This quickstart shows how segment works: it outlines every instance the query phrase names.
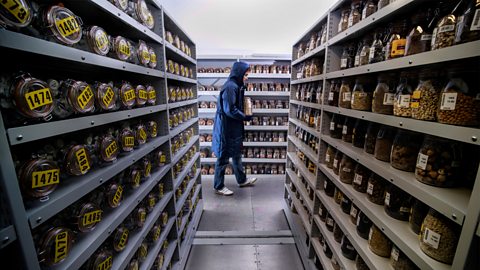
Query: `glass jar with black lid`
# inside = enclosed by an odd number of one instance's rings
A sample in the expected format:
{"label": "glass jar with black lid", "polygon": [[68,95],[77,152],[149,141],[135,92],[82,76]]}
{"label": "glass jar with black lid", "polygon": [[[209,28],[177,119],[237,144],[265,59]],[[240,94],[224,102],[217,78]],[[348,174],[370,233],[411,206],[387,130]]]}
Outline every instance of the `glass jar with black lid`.
{"label": "glass jar with black lid", "polygon": [[407,193],[393,184],[389,184],[386,189],[385,194],[384,208],[386,213],[390,216],[396,219],[404,221],[408,221],[412,203],[412,197]]}
{"label": "glass jar with black lid", "polygon": [[363,212],[359,212],[357,220],[356,229],[358,235],[363,238],[367,240],[369,235],[370,229],[373,223],[372,222]]}
{"label": "glass jar with black lid", "polygon": [[366,193],[368,184],[368,179],[371,175],[371,171],[364,166],[359,163],[358,162],[355,168],[353,181],[352,183],[353,189],[357,191],[362,193]]}

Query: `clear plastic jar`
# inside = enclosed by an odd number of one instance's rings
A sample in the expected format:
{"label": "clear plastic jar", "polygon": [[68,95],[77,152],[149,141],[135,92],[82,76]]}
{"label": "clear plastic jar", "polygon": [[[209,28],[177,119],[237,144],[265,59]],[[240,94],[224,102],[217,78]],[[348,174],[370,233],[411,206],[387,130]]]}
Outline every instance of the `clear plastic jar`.
{"label": "clear plastic jar", "polygon": [[394,101],[393,112],[395,116],[411,117],[411,108],[410,103],[413,90],[411,86],[412,78],[405,73],[404,72],[401,76],[399,85],[397,87]]}
{"label": "clear plastic jar", "polygon": [[334,158],[333,165],[333,170],[334,174],[338,175],[339,173],[340,164],[343,154],[343,153],[338,150],[337,150]]}
{"label": "clear plastic jar", "polygon": [[341,15],[340,21],[338,25],[337,33],[339,33],[345,31],[348,27],[349,18],[350,10],[349,8],[346,8],[342,10]]}
{"label": "clear plastic jar", "polygon": [[412,197],[401,189],[392,184],[391,184],[386,187],[385,195],[384,208],[386,213],[390,216],[396,219],[404,221],[408,221],[409,215],[411,208],[412,201]]}
{"label": "clear plastic jar", "polygon": [[382,126],[379,131],[375,142],[374,155],[375,158],[382,161],[386,162],[390,162],[391,150],[393,143],[394,137],[396,132],[395,128],[387,126]]}
{"label": "clear plastic jar", "polygon": [[371,44],[371,40],[369,40],[365,39],[362,46],[361,47],[358,60],[358,66],[366,65],[369,64],[370,45],[368,44]]}
{"label": "clear plastic jar", "polygon": [[330,137],[337,139],[339,139],[342,137],[342,133],[343,129],[344,118],[342,115],[334,114],[331,120],[330,125]]}
{"label": "clear plastic jar", "polygon": [[390,262],[391,265],[394,270],[415,270],[420,269],[397,247],[393,246],[392,248]]}
{"label": "clear plastic jar", "polygon": [[374,122],[370,122],[367,129],[365,136],[365,143],[364,150],[365,152],[370,154],[374,154],[377,136],[381,126],[378,124]]}
{"label": "clear plastic jar", "polygon": [[372,222],[363,212],[359,212],[357,222],[356,230],[358,235],[364,239],[368,240],[369,236],[370,229],[373,223]]}
{"label": "clear plastic jar", "polygon": [[71,11],[63,6],[57,5],[53,5],[49,7],[44,9],[39,12],[40,27],[42,28],[46,36],[51,37],[57,42],[64,45],[73,45],[77,43],[81,40],[82,36],[82,20]]}
{"label": "clear plastic jar", "polygon": [[386,258],[390,257],[392,247],[392,243],[387,237],[377,226],[373,225],[370,230],[368,242],[370,250],[377,255],[382,257],[386,257]]}
{"label": "clear plastic jar", "polygon": [[0,8],[0,21],[9,26],[16,28],[26,27],[31,23],[34,16],[34,12],[29,1],[23,0],[18,0],[12,3],[14,4],[11,7],[8,1],[2,1],[2,8]]}
{"label": "clear plastic jar", "polygon": [[330,106],[338,106],[339,97],[340,85],[337,81],[332,80],[330,84],[329,94],[327,99],[329,107]]}
{"label": "clear plastic jar", "polygon": [[327,216],[325,222],[326,227],[328,231],[333,232],[334,226],[335,226],[335,222],[330,213],[327,213]]}
{"label": "clear plastic jar", "polygon": [[351,101],[351,109],[365,111],[369,111],[371,110],[372,102],[372,92],[367,91],[364,87],[364,81],[359,79],[357,79],[354,86]]}
{"label": "clear plastic jar", "polygon": [[444,48],[454,45],[455,37],[455,28],[457,19],[454,14],[449,14],[440,19],[433,33],[431,48],[433,50]]}
{"label": "clear plastic jar", "polygon": [[343,193],[342,192],[339,188],[335,187],[334,198],[335,203],[339,204],[339,206],[341,202],[343,197]]}
{"label": "clear plastic jar", "polygon": [[458,17],[456,28],[455,39],[455,44],[457,44],[474,41],[480,39],[480,28],[478,22],[478,17],[480,13],[480,1],[470,1],[470,3],[462,15]]}
{"label": "clear plastic jar", "polygon": [[342,141],[350,143],[352,142],[353,131],[355,122],[355,119],[353,118],[346,118],[342,128]]}
{"label": "clear plastic jar", "polygon": [[332,169],[333,167],[333,163],[335,152],[335,148],[333,146],[329,145],[326,151],[325,158],[325,163],[327,167],[328,168]]}
{"label": "clear plastic jar", "polygon": [[426,13],[421,11],[415,15],[414,15],[413,19],[412,28],[407,36],[407,39],[405,47],[405,56],[412,55],[419,53],[425,52],[430,50],[432,36],[433,26],[432,20],[434,16],[434,12],[433,8],[428,8]]}
{"label": "clear plastic jar", "polygon": [[363,20],[367,18],[369,16],[376,12],[377,8],[377,5],[375,1],[371,0],[367,0],[364,5],[362,12],[361,20]]}
{"label": "clear plastic jar", "polygon": [[385,53],[383,52],[384,48],[384,45],[381,39],[383,37],[382,36],[378,31],[375,35],[372,45],[370,46],[368,62],[370,64],[380,62],[385,60]]}
{"label": "clear plastic jar", "polygon": [[412,118],[414,119],[432,121],[436,120],[436,113],[438,104],[439,96],[439,86],[436,80],[432,78],[435,74],[425,69],[420,75],[420,80],[418,85],[414,91],[411,98],[411,108]]}
{"label": "clear plastic jar", "polygon": [[374,203],[379,205],[383,205],[385,200],[385,191],[387,182],[380,176],[373,172],[368,180],[367,191],[366,190],[368,200]]}
{"label": "clear plastic jar", "polygon": [[338,106],[342,108],[350,109],[351,108],[352,90],[350,86],[349,81],[344,79],[340,87],[339,95],[339,99]]}
{"label": "clear plastic jar", "polygon": [[460,168],[462,160],[462,146],[457,142],[441,138],[435,136],[427,135],[425,138],[418,154],[416,165],[415,176],[417,180],[425,184],[441,187],[450,187],[455,186],[460,179]]}
{"label": "clear plastic jar", "polygon": [[389,76],[385,75],[380,75],[378,79],[377,85],[373,93],[372,112],[381,114],[385,114],[392,115],[393,113],[393,108],[395,96],[395,91],[394,87],[393,82]]}
{"label": "clear plastic jar", "polygon": [[428,213],[429,209],[428,205],[425,204],[421,201],[416,199],[415,198],[411,208],[411,213],[409,217],[409,223],[410,227],[415,234],[420,234],[421,228],[423,221]]}
{"label": "clear plastic jar", "polygon": [[367,129],[367,122],[363,120],[359,119],[357,119],[354,126],[352,134],[352,142],[353,146],[360,148],[363,148],[365,143],[365,137]]}
{"label": "clear plastic jar", "polygon": [[362,165],[358,163],[355,168],[353,181],[352,184],[353,188],[357,191],[362,193],[366,193],[368,184],[368,179],[371,175],[371,171]]}
{"label": "clear plastic jar", "polygon": [[354,0],[353,2],[352,0],[351,8],[348,19],[348,28],[349,28],[358,23],[359,21],[360,23],[362,13],[361,8],[361,4],[360,0]]}
{"label": "clear plastic jar", "polygon": [[459,226],[451,220],[439,213],[434,209],[430,209],[423,222],[420,235],[420,247],[423,252],[434,259],[447,264],[452,264],[460,234]]}
{"label": "clear plastic jar", "polygon": [[418,151],[419,151],[423,138],[422,134],[416,132],[400,129],[399,129],[395,137],[391,150],[391,157],[390,162],[392,167],[401,170],[410,172],[414,172],[417,160]]}
{"label": "clear plastic jar", "polygon": [[346,155],[343,155],[342,159],[340,163],[339,174],[340,181],[347,184],[351,184],[353,180],[354,176],[355,161]]}
{"label": "clear plastic jar", "polygon": [[110,49],[110,39],[108,35],[103,28],[102,28],[98,26],[91,26],[84,30],[83,36],[87,39],[87,43],[90,50],[100,55],[107,55]]}

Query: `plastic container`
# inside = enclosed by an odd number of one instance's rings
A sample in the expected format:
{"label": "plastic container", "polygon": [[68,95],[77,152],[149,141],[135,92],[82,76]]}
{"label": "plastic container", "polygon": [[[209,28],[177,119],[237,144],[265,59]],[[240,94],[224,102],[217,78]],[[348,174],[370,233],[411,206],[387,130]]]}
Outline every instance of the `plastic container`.
{"label": "plastic container", "polygon": [[386,162],[390,162],[391,149],[392,147],[395,134],[396,131],[395,128],[387,126],[382,126],[378,132],[377,137],[375,143],[374,153],[374,157],[379,160]]}
{"label": "plastic container", "polygon": [[370,250],[374,253],[379,256],[388,258],[390,256],[392,248],[392,243],[386,236],[377,226],[373,225],[370,230],[368,241],[368,243]]}
{"label": "plastic container", "polygon": [[456,27],[455,40],[455,44],[459,44],[474,41],[480,39],[480,26],[478,22],[478,17],[480,13],[480,1],[470,1],[470,3],[461,16],[459,16],[458,21]]}
{"label": "plastic container", "polygon": [[392,167],[401,170],[410,172],[414,172],[417,161],[417,157],[423,138],[422,134],[416,132],[400,129],[399,129],[395,137],[391,150],[391,158],[390,162]]}
{"label": "plastic container", "polygon": [[364,150],[365,152],[370,154],[374,154],[377,136],[381,126],[378,124],[373,122],[369,122],[367,130],[365,136],[365,141]]}
{"label": "plastic container", "polygon": [[342,255],[346,258],[351,260],[355,260],[356,256],[357,256],[357,252],[354,247],[345,235],[342,238],[341,243],[341,247]]}
{"label": "plastic container", "polygon": [[343,138],[342,137],[343,125],[345,121],[343,116],[336,114],[334,114],[330,122],[330,137],[337,139]]}
{"label": "plastic container", "polygon": [[420,247],[423,252],[434,259],[447,264],[452,264],[459,238],[459,226],[452,221],[433,209],[430,209],[422,224],[420,236]]}
{"label": "plastic container", "polygon": [[411,230],[417,234],[420,234],[422,224],[424,219],[428,213],[429,209],[428,205],[425,204],[419,200],[415,199],[414,200],[411,210],[411,213],[409,217],[409,223]]}
{"label": "plastic container", "polygon": [[438,104],[440,87],[435,77],[434,79],[435,74],[428,70],[424,70],[420,75],[420,80],[418,85],[413,92],[411,99],[411,110],[412,118],[414,119],[430,121],[436,121],[436,113]]}
{"label": "plastic container", "polygon": [[393,269],[396,270],[415,270],[420,269],[397,247],[393,245],[390,258],[390,263]]}
{"label": "plastic container", "polygon": [[361,19],[362,12],[361,8],[361,4],[360,0],[353,0],[351,4],[351,8],[348,19],[348,28],[349,28],[358,23]]}
{"label": "plastic container", "polygon": [[352,90],[351,88],[348,80],[344,79],[340,87],[339,98],[338,107],[349,109],[351,108]]}
{"label": "plastic container", "polygon": [[357,234],[361,237],[367,240],[368,240],[369,236],[370,229],[373,223],[372,222],[363,212],[359,212],[356,226]]}
{"label": "plastic container", "polygon": [[328,168],[333,169],[333,162],[335,154],[336,151],[334,147],[330,145],[328,145],[328,147],[326,151],[325,158],[325,164],[327,167]]}
{"label": "plastic container", "polygon": [[333,165],[333,170],[334,174],[339,175],[339,173],[340,163],[343,156],[343,153],[338,150],[337,151],[334,158]]}
{"label": "plastic container", "polygon": [[335,187],[334,198],[335,203],[339,204],[340,206],[343,197],[343,193],[342,192],[339,188]]}
{"label": "plastic container", "polygon": [[392,217],[396,219],[404,221],[408,221],[412,203],[412,197],[401,189],[396,186],[392,184],[389,184],[386,189],[385,194],[384,209],[387,214]]}
{"label": "plastic container", "polygon": [[362,193],[366,193],[368,184],[368,179],[371,175],[371,171],[362,165],[358,163],[355,168],[353,181],[352,183],[353,189],[357,191]]}
{"label": "plastic container", "polygon": [[343,9],[341,13],[341,17],[338,26],[337,33],[339,33],[345,31],[348,27],[348,21],[349,19],[350,9],[348,8],[344,9]]}
{"label": "plastic container", "polygon": [[354,118],[346,118],[343,125],[342,130],[342,141],[350,143],[352,142],[353,129],[356,121]]}
{"label": "plastic container", "polygon": [[335,222],[330,213],[328,213],[325,221],[325,224],[328,231],[333,232],[334,226],[335,226]]}
{"label": "plastic container", "polygon": [[358,215],[360,211],[358,207],[354,204],[352,203],[350,210],[349,216],[350,218],[350,222],[355,225],[357,224]]}
{"label": "plastic container", "polygon": [[359,119],[357,119],[354,126],[352,134],[352,145],[359,148],[364,148],[365,141],[365,137],[367,130],[368,125],[366,121]]}
{"label": "plastic container", "polygon": [[330,179],[325,179],[324,182],[324,190],[326,195],[333,198],[335,190],[335,186],[332,181],[328,180]]}
{"label": "plastic container", "polygon": [[457,185],[460,177],[460,173],[462,157],[462,146],[457,142],[441,138],[434,136],[426,135],[422,145],[418,153],[415,172],[415,176],[417,180],[425,184],[440,187],[451,187]]}
{"label": "plastic container", "polygon": [[455,28],[457,20],[456,16],[453,14],[449,14],[440,19],[433,33],[431,49],[434,50],[448,47],[454,45],[455,37]]}
{"label": "plastic container", "polygon": [[394,100],[393,112],[395,116],[407,117],[411,117],[411,108],[410,104],[411,98],[413,91],[411,84],[413,78],[405,73],[402,73],[399,84],[396,89],[395,99]]}
{"label": "plastic container", "polygon": [[353,181],[356,162],[352,159],[346,155],[343,155],[342,159],[340,163],[339,174],[340,181],[347,184],[351,184]]}
{"label": "plastic container", "polygon": [[368,62],[370,64],[385,61],[384,45],[382,41],[382,36],[383,35],[378,32],[376,33],[375,34],[374,39],[371,46],[370,46]]}
{"label": "plastic container", "polygon": [[373,93],[372,108],[372,112],[382,114],[393,115],[393,107],[395,96],[395,91],[393,81],[390,76],[386,75],[380,75],[378,79],[376,87]]}
{"label": "plastic container", "polygon": [[385,190],[387,182],[381,177],[375,173],[373,171],[372,173],[368,180],[367,191],[366,190],[368,200],[374,203],[379,205],[383,205],[385,200]]}
{"label": "plastic container", "polygon": [[350,214],[351,207],[352,205],[352,201],[346,196],[342,196],[342,199],[340,204],[342,211],[346,214]]}
{"label": "plastic container", "polygon": [[344,234],[339,225],[337,224],[339,223],[335,223],[333,230],[333,232],[334,240],[339,243],[341,243],[342,239],[342,238],[344,235]]}
{"label": "plastic container", "polygon": [[332,80],[330,84],[329,93],[327,98],[327,102],[329,106],[338,106],[339,97],[340,85],[337,81],[333,80]]}
{"label": "plastic container", "polygon": [[364,86],[365,82],[363,79],[357,79],[354,86],[351,101],[351,109],[365,111],[369,111],[371,110],[372,102],[372,92],[367,91]]}

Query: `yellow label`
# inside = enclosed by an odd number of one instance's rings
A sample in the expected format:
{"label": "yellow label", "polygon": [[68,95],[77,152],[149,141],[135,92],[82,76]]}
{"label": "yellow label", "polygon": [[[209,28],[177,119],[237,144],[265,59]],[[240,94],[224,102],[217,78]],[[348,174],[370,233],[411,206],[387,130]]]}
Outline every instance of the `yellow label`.
{"label": "yellow label", "polygon": [[156,98],[156,91],[150,91],[148,94],[148,99],[151,100],[155,100]]}
{"label": "yellow label", "polygon": [[410,107],[413,108],[419,108],[419,102],[411,102]]}
{"label": "yellow label", "polygon": [[149,204],[150,208],[153,208],[155,206],[156,202],[155,198],[151,197],[153,198],[149,198]]}
{"label": "yellow label", "polygon": [[148,50],[143,50],[142,52],[142,56],[143,60],[145,60],[147,62],[151,61],[150,60],[150,52],[149,54]]}
{"label": "yellow label", "polygon": [[126,230],[122,233],[122,235],[119,241],[118,246],[121,249],[123,249],[125,246],[128,240],[129,232],[130,231]]}
{"label": "yellow label", "polygon": [[139,186],[140,185],[141,175],[140,173],[136,173],[134,180],[134,182],[135,186]]}
{"label": "yellow label", "polygon": [[87,86],[81,93],[77,98],[78,105],[82,108],[83,110],[93,97],[94,96],[93,92],[90,87],[91,86]]}
{"label": "yellow label", "polygon": [[111,269],[113,263],[113,259],[112,256],[109,256],[108,258],[103,261],[103,262],[98,265],[97,266],[96,270],[107,270]]}
{"label": "yellow label", "polygon": [[147,100],[148,96],[146,91],[143,90],[139,90],[139,93],[138,94],[140,99]]}
{"label": "yellow label", "polygon": [[406,40],[407,39],[397,39],[399,40],[394,40],[392,43],[391,56],[394,57],[399,56],[403,56],[405,52]]}
{"label": "yellow label", "polygon": [[130,47],[127,42],[123,42],[119,44],[119,49],[120,53],[122,53],[124,55],[129,57],[131,53],[130,48]]}
{"label": "yellow label", "polygon": [[154,19],[152,15],[150,13],[147,19],[147,24],[150,25],[154,25]]}
{"label": "yellow label", "polygon": [[64,259],[65,259],[68,254],[68,232],[65,231],[58,234],[57,235],[55,239],[55,252],[54,263],[57,263]]}
{"label": "yellow label", "polygon": [[80,27],[77,21],[73,16],[69,16],[69,17],[56,21],[56,25],[60,32],[60,33],[63,37],[67,37],[71,35],[80,31]]}
{"label": "yellow label", "polygon": [[33,172],[32,177],[32,188],[38,188],[56,184],[60,183],[59,182],[59,169],[51,169],[53,170],[49,170]]}
{"label": "yellow label", "polygon": [[124,137],[124,145],[127,147],[133,147],[134,145],[134,137],[132,136],[126,136],[128,137]]}
{"label": "yellow label", "polygon": [[150,56],[150,62],[155,63],[157,62],[157,58],[155,53],[151,53]]}
{"label": "yellow label", "polygon": [[114,97],[114,93],[111,87],[108,87],[103,97],[102,96],[102,101],[107,108],[111,103]]}
{"label": "yellow label", "polygon": [[153,240],[156,241],[159,239],[161,232],[161,228],[158,226],[154,232]]}
{"label": "yellow label", "polygon": [[45,88],[34,91],[25,94],[25,98],[30,109],[31,110],[33,110],[37,108],[45,105],[50,104],[53,102],[52,96],[49,88]]}
{"label": "yellow label", "polygon": [[143,224],[145,222],[146,218],[146,212],[142,211],[140,214],[140,220]]}
{"label": "yellow label", "polygon": [[124,98],[126,102],[127,102],[132,100],[136,98],[135,91],[132,89],[129,90],[124,93]]}
{"label": "yellow label", "polygon": [[152,132],[151,133],[152,137],[156,137],[158,133],[157,132],[157,126],[155,123],[152,127]]}
{"label": "yellow label", "polygon": [[90,166],[87,158],[87,154],[84,148],[79,149],[81,150],[76,151],[75,156],[76,154],[77,162],[77,163],[82,174],[86,173],[90,168]]}
{"label": "yellow label", "polygon": [[139,135],[142,140],[146,140],[147,139],[147,135],[144,129],[140,129],[139,131]]}
{"label": "yellow label", "polygon": [[163,163],[167,162],[166,161],[166,155],[162,154],[160,158],[160,162]]}
{"label": "yellow label", "polygon": [[417,90],[415,90],[412,95],[412,98],[415,99],[420,99],[421,95],[421,91]]}
{"label": "yellow label", "polygon": [[23,6],[21,2],[17,0],[1,0],[0,3],[5,9],[9,12],[21,23],[25,23],[29,16],[29,9]]}
{"label": "yellow label", "polygon": [[115,141],[113,141],[105,150],[106,157],[109,158],[115,153],[119,150],[118,149],[117,142]]}
{"label": "yellow label", "polygon": [[95,36],[95,38],[96,46],[102,51],[106,49],[109,43],[108,37],[107,36],[105,32],[102,32],[98,31]]}
{"label": "yellow label", "polygon": [[112,201],[114,205],[118,205],[120,203],[122,196],[123,192],[123,188],[120,186],[119,186],[116,192]]}
{"label": "yellow label", "polygon": [[97,210],[95,211],[89,212],[84,215],[82,219],[82,224],[83,226],[87,226],[93,224],[95,224],[101,221],[102,216],[102,212],[101,210]]}
{"label": "yellow label", "polygon": [[151,164],[149,164],[151,163],[147,164],[147,166],[145,170],[145,176],[149,176],[151,171]]}

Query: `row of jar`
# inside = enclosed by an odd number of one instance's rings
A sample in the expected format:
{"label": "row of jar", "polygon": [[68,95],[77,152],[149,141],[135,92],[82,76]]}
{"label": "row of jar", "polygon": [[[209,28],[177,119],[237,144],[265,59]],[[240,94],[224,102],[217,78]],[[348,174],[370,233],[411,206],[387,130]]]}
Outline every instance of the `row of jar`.
{"label": "row of jar", "polygon": [[184,53],[190,57],[192,56],[192,52],[190,46],[183,40],[177,35],[167,30],[165,32],[165,40],[179,49]]}
{"label": "row of jar", "polygon": [[[288,117],[283,117],[265,116],[259,117],[255,116],[249,121],[244,121],[245,125],[248,126],[288,126],[289,120],[288,122]],[[214,119],[203,118],[199,118],[199,125],[203,125],[212,126],[214,125]]]}
{"label": "row of jar", "polygon": [[358,0],[352,0],[350,7],[346,6],[342,7],[340,18],[337,29],[337,34],[342,32],[346,30],[361,21],[365,19],[372,14],[388,5],[393,0],[381,0],[377,1],[371,0],[364,1]]}
{"label": "row of jar", "polygon": [[301,121],[307,125],[309,127],[313,128],[317,131],[320,131],[321,121],[321,116],[322,114],[320,110],[312,108],[299,105],[298,106],[294,106],[295,110],[295,118]]}
{"label": "row of jar", "polygon": [[[479,147],[473,146],[468,147],[459,142],[430,135],[425,135],[411,131],[378,124],[373,122],[368,123],[362,120],[344,117],[340,115],[333,115],[330,124],[330,137],[337,139],[341,139],[345,142],[351,143],[355,147],[363,148],[366,153],[371,154],[378,160],[390,163],[393,168],[409,172],[414,172],[417,180],[425,184],[441,187],[450,187],[463,185],[470,186],[474,182],[479,159],[475,153]],[[334,162],[335,149],[330,147],[326,150],[329,158],[328,164]]]}
{"label": "row of jar", "polygon": [[[363,170],[358,176],[359,181],[351,183],[355,191],[365,193],[369,201],[375,204],[383,206],[386,214],[395,219],[404,221],[408,221],[411,229],[414,233],[419,235],[420,247],[424,253],[433,258],[444,263],[451,264],[453,259],[460,234],[460,226],[441,214],[410,195],[373,172],[365,174]],[[363,238],[368,240],[370,249],[377,255],[384,257],[390,257],[392,247],[392,243],[372,222],[349,198],[338,189],[332,181],[325,179],[324,186],[324,190],[326,195],[333,198],[336,203],[340,205],[342,212],[350,216],[350,221],[357,226],[357,233]],[[334,224],[332,216],[322,203],[319,209],[320,219],[328,221],[327,226],[333,230]],[[366,175],[369,175],[367,182]]]}
{"label": "row of jar", "polygon": [[420,120],[435,121],[446,124],[468,126],[480,126],[480,100],[478,99],[480,92],[474,88],[475,84],[475,73],[457,69],[451,69],[448,73],[448,82],[439,77],[446,74],[430,70],[422,70],[417,83],[417,76],[413,73],[402,72],[399,81],[391,74],[383,74],[378,77],[378,84],[374,87],[370,79],[363,77],[356,78],[353,86],[353,80],[345,79],[341,81],[331,81],[327,102],[329,106],[337,106],[343,108],[374,112],[384,114],[392,114],[396,116],[409,117]]}
{"label": "row of jar", "polygon": [[308,78],[314,76],[320,75],[323,73],[324,63],[323,59],[321,58],[314,58],[303,62],[299,64],[295,67],[296,72],[296,78],[294,79],[301,79]]}
{"label": "row of jar", "polygon": [[175,128],[184,123],[196,117],[196,111],[194,106],[186,106],[184,107],[170,110],[169,114],[169,125],[170,129],[171,129]]}
{"label": "row of jar", "polygon": [[[273,65],[250,64],[250,73],[255,74],[290,74],[291,70],[291,69],[290,65],[279,65],[271,64]],[[208,67],[199,67],[198,70],[199,73],[230,73],[232,68],[228,67],[222,68],[214,67],[206,68]]]}
{"label": "row of jar", "polygon": [[292,169],[293,171],[297,173],[297,175],[300,179],[304,177],[303,176],[299,168],[301,166],[305,167],[311,174],[316,175],[317,169],[318,169],[317,164],[306,155],[305,155],[304,151],[303,151],[296,146],[295,147],[295,153],[302,163],[303,164],[297,164],[291,163]]}
{"label": "row of jar", "polygon": [[[176,200],[177,204],[178,202],[182,196],[183,195],[188,191],[188,186],[192,180],[193,178],[194,184],[195,186],[189,191],[190,195],[189,197],[193,197],[192,196],[195,191],[195,187],[197,183],[194,178],[196,174],[197,170],[196,164],[194,164],[187,175],[185,177],[181,182],[179,186],[175,192],[176,196]],[[185,205],[183,206],[187,206],[189,205]],[[182,213],[185,212],[184,210]]]}
{"label": "row of jar", "polygon": [[[76,141],[73,137],[67,142],[62,139],[46,142],[42,148],[37,148],[33,151],[27,146],[14,151],[14,161],[20,186],[25,199],[33,199],[48,200],[48,195],[52,192],[67,179],[78,176],[85,175],[95,168],[102,168],[115,162],[117,158],[132,151],[136,148],[146,143],[151,136],[156,136],[156,132],[151,127],[150,131],[142,124],[138,124],[133,131],[128,126],[115,131],[111,130],[106,133],[97,135],[89,134],[82,134],[86,137],[84,142]],[[166,161],[166,156],[164,152],[160,150],[156,150],[142,159],[141,163],[151,168],[153,163],[154,168],[163,166]]]}
{"label": "row of jar", "polygon": [[295,56],[297,57],[293,60],[303,57],[306,54],[323,44],[327,41],[327,31],[328,31],[326,23],[322,24],[321,29],[319,32],[315,32],[310,35],[308,39],[308,42],[303,42],[299,43],[297,48],[295,49],[297,50]]}
{"label": "row of jar", "polygon": [[194,129],[195,128],[191,127],[182,132],[171,139],[171,151],[172,155],[174,155],[182,148],[187,144],[190,142],[191,138],[195,135]]}
{"label": "row of jar", "polygon": [[173,61],[174,60],[167,60],[167,71],[170,73],[178,75],[184,77],[193,79],[195,76],[194,71],[192,67],[188,67]]}
{"label": "row of jar", "polygon": [[[255,109],[288,109],[289,107],[289,101],[287,100],[279,100],[281,99],[273,100],[269,100],[261,99],[263,100],[256,99],[252,101],[252,108]],[[214,101],[209,102],[205,101],[201,101],[197,104],[199,108],[212,108],[210,109],[216,108],[216,102]]]}
{"label": "row of jar", "polygon": [[[286,149],[276,148],[254,147],[242,147],[242,156],[245,158],[252,158],[273,159],[286,159]],[[200,154],[201,158],[217,158],[216,154],[208,148],[200,148]]]}
{"label": "row of jar", "polygon": [[2,79],[10,82],[7,88],[2,88],[1,93],[1,108],[8,110],[10,112],[16,111],[10,115],[7,121],[14,123],[21,123],[25,121],[48,121],[53,118],[58,119],[64,119],[74,115],[89,114],[97,112],[107,112],[122,109],[130,109],[134,107],[141,107],[147,105],[155,105],[157,98],[156,90],[153,86],[140,84],[135,87],[128,82],[113,83],[95,82],[94,84],[90,84],[84,81],[71,79],[61,80],[49,79],[46,81],[33,77],[27,73],[19,73],[9,77],[2,77]]}
{"label": "row of jar", "polygon": [[295,99],[298,101],[313,103],[320,104],[322,103],[322,92],[323,94],[322,88],[323,90],[322,82],[316,82],[314,83],[298,84],[295,88]]}
{"label": "row of jar", "polygon": [[[187,165],[198,151],[196,146],[194,144],[185,154],[172,168],[174,178],[177,178],[182,172],[186,167]],[[197,168],[197,164],[195,163],[194,163],[189,171],[189,172],[186,177],[187,178],[193,178],[196,172]]]}
{"label": "row of jar", "polygon": [[[474,0],[457,2],[453,1],[421,4],[416,13],[410,16],[410,20],[403,18],[390,23],[384,28],[376,29],[373,38],[371,34],[367,34],[358,45],[352,44],[346,45],[342,55],[340,68],[345,69],[378,62],[390,59],[411,55],[480,39],[480,29],[474,15],[480,8],[479,4]],[[345,18],[343,18],[340,24],[345,24]]]}
{"label": "row of jar", "polygon": [[[113,216],[113,210],[121,205],[123,198],[135,195],[136,181],[129,177],[142,178],[144,176],[127,176],[126,171],[130,174],[142,174],[145,172],[139,172],[134,165],[133,167],[116,176],[114,180],[110,181],[92,192],[62,211],[51,220],[42,225],[34,231],[33,236],[39,260],[43,265],[48,266],[59,264],[67,258],[76,239],[80,241],[99,224],[105,219],[110,220]],[[165,194],[165,185],[162,180],[139,204],[129,215],[111,236],[105,242],[109,249],[120,253],[127,245],[129,232],[132,232],[142,228],[145,223],[147,215],[153,211],[155,207]],[[161,215],[168,220],[168,214],[165,212]],[[56,250],[56,252],[46,252],[50,250]]]}
{"label": "row of jar", "polygon": [[[260,83],[248,83],[247,86],[246,91],[284,91],[288,92],[289,90],[289,83],[281,83],[267,82],[264,82]],[[208,86],[200,85],[198,87],[198,91],[220,91],[222,87],[220,87],[213,85]]]}
{"label": "row of jar", "polygon": [[[184,246],[184,242],[188,236],[188,232],[189,228],[195,217],[194,218],[194,214],[196,211],[197,207],[200,200],[200,196],[198,196],[193,204],[189,203],[189,207],[184,207],[184,213],[186,210],[186,213],[190,213],[187,220],[185,221],[186,223],[184,228],[180,235],[180,247]],[[188,198],[186,204],[187,206],[187,202],[192,202],[192,200]],[[180,227],[183,225],[181,221],[180,224],[182,225],[178,227]]]}
{"label": "row of jar", "polygon": [[[285,174],[285,165],[269,164],[256,164],[252,165],[248,164],[244,166],[244,170],[247,175],[267,174],[280,175]],[[201,172],[202,175],[214,175],[215,171],[215,165],[202,165]],[[228,175],[233,175],[233,168],[230,164],[226,167],[225,174]]]}
{"label": "row of jar", "polygon": [[194,88],[192,87],[170,87],[167,93],[168,102],[171,103],[177,102],[194,99],[195,97]]}
{"label": "row of jar", "polygon": [[320,146],[320,138],[312,134],[299,126],[296,126],[294,135],[305,145],[309,147],[311,151],[312,151],[317,155],[318,155]]}

